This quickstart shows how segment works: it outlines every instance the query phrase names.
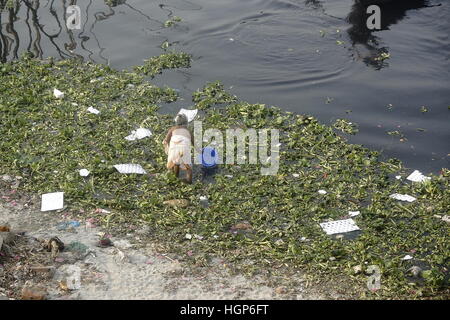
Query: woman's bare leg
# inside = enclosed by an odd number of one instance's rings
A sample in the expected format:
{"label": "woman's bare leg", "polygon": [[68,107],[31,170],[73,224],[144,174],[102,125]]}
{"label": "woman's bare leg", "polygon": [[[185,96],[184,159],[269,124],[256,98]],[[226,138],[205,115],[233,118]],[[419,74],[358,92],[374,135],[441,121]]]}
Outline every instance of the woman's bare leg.
{"label": "woman's bare leg", "polygon": [[175,165],[173,168],[173,172],[174,172],[176,177],[179,177],[180,166],[179,165]]}
{"label": "woman's bare leg", "polygon": [[186,171],[186,181],[190,184],[192,184],[192,168],[188,168]]}

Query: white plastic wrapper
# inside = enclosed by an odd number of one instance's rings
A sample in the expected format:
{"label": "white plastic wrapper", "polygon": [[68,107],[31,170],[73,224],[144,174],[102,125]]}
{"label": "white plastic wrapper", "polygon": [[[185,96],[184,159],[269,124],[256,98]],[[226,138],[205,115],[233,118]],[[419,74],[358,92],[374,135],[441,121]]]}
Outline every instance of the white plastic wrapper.
{"label": "white plastic wrapper", "polygon": [[410,181],[417,182],[423,182],[431,179],[432,178],[423,175],[420,171],[416,170],[410,174],[406,179]]}
{"label": "white plastic wrapper", "polygon": [[86,110],[89,112],[97,115],[98,113],[99,115],[100,111],[92,107],[90,107]]}
{"label": "white plastic wrapper", "polygon": [[55,88],[54,87],[53,93],[55,98],[60,99],[62,99],[64,97],[64,93],[59,90]]}
{"label": "white plastic wrapper", "polygon": [[41,211],[49,211],[62,209],[64,206],[64,192],[54,192],[56,193],[51,193],[43,194],[41,198]]}
{"label": "white plastic wrapper", "polygon": [[416,200],[416,198],[409,195],[404,194],[400,194],[397,193],[390,195],[391,198],[402,201],[412,202]]}
{"label": "white plastic wrapper", "polygon": [[150,137],[152,134],[152,132],[148,129],[144,128],[140,128],[136,130],[133,130],[129,136],[125,137],[126,140],[131,141],[142,139],[146,137]]}
{"label": "white plastic wrapper", "polygon": [[360,213],[360,211],[349,211],[349,216],[353,217],[359,215]]}

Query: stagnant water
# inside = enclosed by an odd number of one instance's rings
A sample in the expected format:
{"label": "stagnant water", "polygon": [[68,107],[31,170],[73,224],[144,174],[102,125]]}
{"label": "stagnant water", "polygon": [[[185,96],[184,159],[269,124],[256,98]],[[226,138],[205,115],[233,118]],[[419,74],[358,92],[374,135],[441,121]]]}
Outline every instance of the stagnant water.
{"label": "stagnant water", "polygon": [[[96,0],[72,1],[58,0],[34,1],[16,0],[15,8],[1,12],[0,45],[0,62],[15,59],[28,50],[41,59],[50,56],[61,58],[81,56],[85,59],[123,69],[142,63],[143,59],[162,53],[161,44],[168,41],[174,50],[187,52],[193,55],[194,61],[191,69],[165,72],[156,82],[179,89],[183,99],[175,104],[163,106],[162,112],[175,112],[181,106],[191,106],[190,94],[207,82],[219,80],[236,95],[247,101],[277,106],[289,111],[312,114],[328,125],[338,118],[345,118],[358,124],[360,131],[349,141],[382,151],[386,156],[400,158],[409,167],[436,173],[443,167],[449,167],[450,153],[450,0],[394,0],[394,4],[381,6],[382,31],[370,32],[366,27],[366,7],[351,0],[184,0],[157,1],[143,0]],[[81,9],[81,30],[68,30],[65,23],[65,7],[76,3]],[[175,15],[183,20],[168,28],[163,24]],[[391,56],[384,60],[376,59],[383,52]]]}

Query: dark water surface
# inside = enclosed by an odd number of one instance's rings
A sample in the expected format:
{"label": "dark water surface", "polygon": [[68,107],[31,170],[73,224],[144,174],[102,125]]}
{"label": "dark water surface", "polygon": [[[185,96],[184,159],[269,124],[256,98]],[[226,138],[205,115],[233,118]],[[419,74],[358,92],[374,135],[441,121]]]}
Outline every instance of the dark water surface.
{"label": "dark water surface", "polygon": [[[191,0],[151,1],[147,0],[91,1],[21,1],[15,8],[1,13],[0,44],[0,61],[16,59],[23,51],[29,51],[42,58],[50,56],[61,58],[78,56],[119,69],[124,69],[142,63],[143,59],[162,53],[161,44],[168,40],[172,49],[193,54],[194,61],[190,69],[165,72],[156,82],[179,89],[184,100],[163,107],[163,112],[175,112],[181,106],[191,106],[190,94],[207,82],[219,80],[235,94],[244,100],[278,106],[285,110],[314,115],[327,125],[339,118],[345,118],[358,124],[360,131],[349,140],[383,152],[386,156],[399,158],[409,167],[436,173],[443,167],[449,167],[450,137],[450,0],[396,0],[394,5],[381,5],[382,31],[369,32],[366,27],[366,7],[354,4],[353,0]],[[82,30],[67,30],[64,18],[65,8],[73,3],[79,5],[82,12]],[[183,20],[170,28],[164,27],[164,22],[175,16]],[[391,54],[389,60],[376,60],[383,53]],[[401,135],[388,135],[396,130]]]}

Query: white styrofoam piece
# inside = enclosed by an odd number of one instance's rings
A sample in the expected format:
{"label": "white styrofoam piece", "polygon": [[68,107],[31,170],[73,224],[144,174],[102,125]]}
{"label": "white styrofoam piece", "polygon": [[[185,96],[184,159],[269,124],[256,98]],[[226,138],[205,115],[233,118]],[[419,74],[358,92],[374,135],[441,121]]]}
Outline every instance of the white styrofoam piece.
{"label": "white styrofoam piece", "polygon": [[85,169],[83,169],[79,170],[79,172],[80,176],[85,177],[86,177],[90,174],[89,170]]}
{"label": "white styrofoam piece", "polygon": [[120,172],[118,173],[126,174],[130,174],[134,173],[139,174],[146,174],[147,172],[143,169],[141,165],[137,164],[119,164],[113,166]]}
{"label": "white styrofoam piece", "polygon": [[62,209],[64,206],[64,192],[54,192],[56,193],[51,193],[43,194],[41,197],[41,211],[49,211]]}
{"label": "white styrofoam piece", "polygon": [[341,233],[344,233],[359,230],[361,229],[358,227],[353,219],[345,219],[343,220],[338,220],[329,222],[321,223],[320,224],[320,225],[325,232],[329,235]]}

